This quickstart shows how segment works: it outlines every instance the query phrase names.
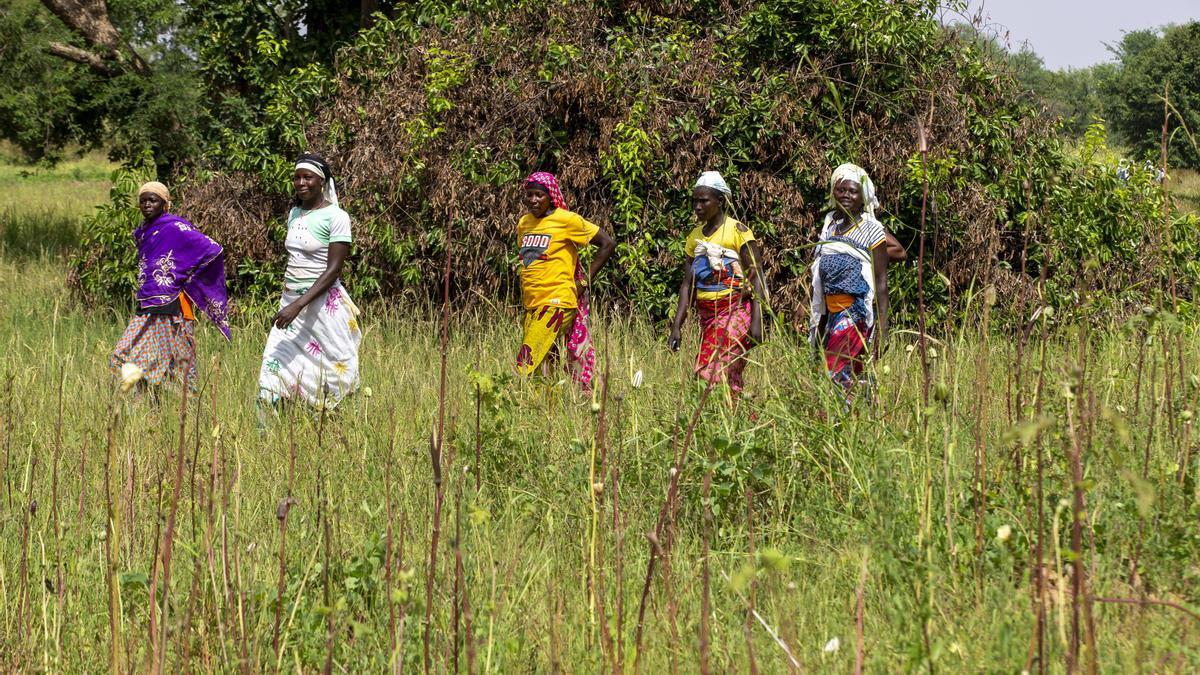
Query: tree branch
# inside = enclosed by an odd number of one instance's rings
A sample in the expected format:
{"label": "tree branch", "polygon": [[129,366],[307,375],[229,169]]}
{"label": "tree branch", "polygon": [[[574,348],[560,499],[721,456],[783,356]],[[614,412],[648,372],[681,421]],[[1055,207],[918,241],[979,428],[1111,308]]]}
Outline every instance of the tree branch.
{"label": "tree branch", "polygon": [[107,77],[111,77],[117,74],[116,70],[103,60],[99,55],[77,47],[57,42],[51,42],[45,48],[45,52],[63,59],[85,65],[98,74]]}
{"label": "tree branch", "polygon": [[[125,41],[108,16],[106,2],[102,0],[41,0],[42,4],[56,16],[71,30],[86,41],[89,46],[101,52],[103,56],[91,54],[93,58],[116,63],[118,67],[105,63],[109,76],[124,68],[128,68],[143,76],[150,75],[150,67]],[[79,55],[67,56],[60,51],[51,51],[54,55],[77,61]],[[90,61],[81,61],[94,68]],[[68,46],[68,50],[83,51]]]}

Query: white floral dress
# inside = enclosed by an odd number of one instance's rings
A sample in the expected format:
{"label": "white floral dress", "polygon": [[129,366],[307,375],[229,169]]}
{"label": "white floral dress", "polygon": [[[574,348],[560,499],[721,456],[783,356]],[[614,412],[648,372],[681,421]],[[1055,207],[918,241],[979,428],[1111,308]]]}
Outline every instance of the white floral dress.
{"label": "white floral dress", "polygon": [[[264,351],[259,377],[259,398],[272,402],[285,398],[301,398],[312,405],[333,407],[345,396],[357,390],[360,384],[358,354],[362,335],[358,321],[359,311],[339,280],[321,297],[308,304],[286,329],[272,327]],[[294,207],[289,214],[286,244],[289,258],[280,308],[285,307],[300,298],[327,268],[329,243],[352,242],[349,215],[335,205],[309,211]]]}

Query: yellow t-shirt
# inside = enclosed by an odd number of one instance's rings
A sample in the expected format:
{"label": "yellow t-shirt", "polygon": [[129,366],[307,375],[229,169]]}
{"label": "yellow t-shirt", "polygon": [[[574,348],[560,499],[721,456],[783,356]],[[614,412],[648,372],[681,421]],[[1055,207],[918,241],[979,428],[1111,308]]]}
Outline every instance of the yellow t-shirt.
{"label": "yellow t-shirt", "polygon": [[547,305],[564,308],[575,308],[577,304],[575,280],[575,270],[578,263],[578,248],[588,244],[599,230],[598,226],[567,209],[557,209],[540,219],[526,213],[517,224],[523,300],[524,308],[529,309]]}
{"label": "yellow t-shirt", "polygon": [[[740,289],[747,282],[739,255],[743,246],[756,238],[747,226],[732,218],[726,217],[724,221],[711,236],[703,236],[703,225],[696,226],[688,236],[685,245],[686,254],[691,257],[695,279],[695,297],[704,300],[712,300],[722,298]],[[704,255],[697,255],[697,247],[700,242],[711,244],[726,250],[722,254],[711,248]]]}

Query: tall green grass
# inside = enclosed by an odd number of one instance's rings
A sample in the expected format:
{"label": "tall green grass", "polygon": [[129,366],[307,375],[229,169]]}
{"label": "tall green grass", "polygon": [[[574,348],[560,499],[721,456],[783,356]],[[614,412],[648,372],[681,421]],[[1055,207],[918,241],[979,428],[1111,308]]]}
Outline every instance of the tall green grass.
{"label": "tall green grass", "polygon": [[[119,394],[105,367],[127,317],[68,303],[61,265],[3,261],[0,271],[0,668],[65,672],[152,669],[343,671],[423,670],[427,613],[430,669],[499,672],[607,671],[698,672],[788,671],[847,672],[861,658],[864,672],[1062,672],[1069,657],[1107,672],[1196,669],[1200,662],[1193,612],[1200,604],[1196,433],[1200,335],[1156,311],[1123,325],[1088,327],[1040,315],[1022,348],[1019,335],[991,334],[983,294],[974,300],[978,318],[933,344],[928,405],[922,401],[920,353],[901,332],[876,369],[877,403],[846,410],[801,344],[779,327],[752,355],[747,396],[735,410],[720,390],[709,394],[684,457],[676,515],[655,539],[665,554],[651,579],[640,654],[635,649],[639,606],[656,524],[662,517],[672,466],[703,392],[690,374],[696,335],[675,355],[651,326],[598,315],[599,373],[608,383],[589,396],[554,378],[517,381],[508,376],[518,337],[514,310],[456,303],[448,350],[441,518],[436,569],[429,568],[435,494],[430,451],[439,400],[439,323],[435,312],[378,311],[363,318],[363,391],[326,415],[292,407],[263,434],[256,430],[253,402],[267,316],[246,315],[228,344],[209,325],[199,331],[202,384],[181,421],[178,395],[156,401]],[[166,589],[161,564],[173,510],[171,577]],[[1042,661],[1037,661],[1037,607],[1043,608]]]}
{"label": "tall green grass", "polygon": [[12,259],[64,255],[79,243],[83,218],[108,199],[111,175],[115,166],[101,155],[94,153],[68,159],[52,167],[25,164],[13,158],[0,147],[0,183],[6,187],[0,193],[0,255]]}
{"label": "tall green grass", "polygon": [[1177,198],[1177,202],[1182,209],[1195,213],[1200,213],[1200,172],[1184,169],[1172,170],[1170,185],[1171,193]]}

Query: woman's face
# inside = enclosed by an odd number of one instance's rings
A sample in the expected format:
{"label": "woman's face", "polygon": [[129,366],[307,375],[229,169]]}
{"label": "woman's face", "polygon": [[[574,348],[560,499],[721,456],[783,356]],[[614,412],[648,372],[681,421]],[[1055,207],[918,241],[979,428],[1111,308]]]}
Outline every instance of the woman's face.
{"label": "woman's face", "polygon": [[525,190],[525,204],[530,214],[537,218],[545,216],[552,206],[552,202],[550,196],[547,191],[538,187],[527,186]]}
{"label": "woman's face", "polygon": [[301,168],[295,170],[293,177],[293,185],[295,194],[303,203],[312,203],[319,199],[322,194],[323,190],[324,179],[319,175],[306,169]]}
{"label": "woman's face", "polygon": [[722,212],[723,204],[722,200],[717,192],[705,187],[696,187],[693,191],[692,201],[694,213],[701,222],[711,222]]}
{"label": "woman's face", "polygon": [[156,219],[164,213],[166,209],[166,203],[162,198],[155,194],[147,192],[139,195],[139,208],[146,220],[151,221]]}
{"label": "woman's face", "polygon": [[856,216],[862,213],[863,207],[863,200],[860,185],[855,182],[843,179],[836,184],[834,190],[834,198],[844,212],[848,214]]}

